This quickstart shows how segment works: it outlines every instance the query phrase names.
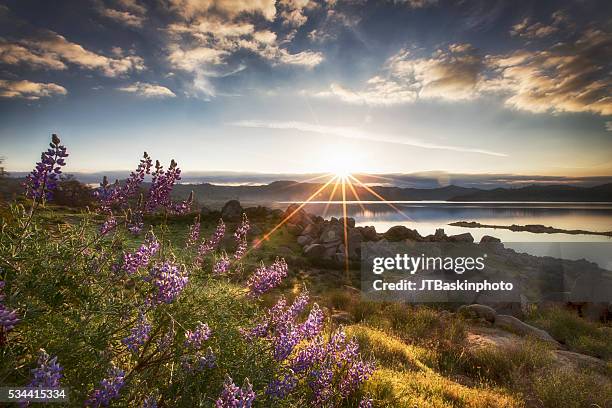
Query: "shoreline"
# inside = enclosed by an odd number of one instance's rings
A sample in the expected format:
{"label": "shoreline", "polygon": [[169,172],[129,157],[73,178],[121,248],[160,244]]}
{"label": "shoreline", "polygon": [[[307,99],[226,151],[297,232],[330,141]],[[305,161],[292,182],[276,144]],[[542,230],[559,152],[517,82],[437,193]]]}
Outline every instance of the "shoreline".
{"label": "shoreline", "polygon": [[570,230],[546,226],[539,224],[518,225],[514,224],[509,226],[507,225],[500,225],[484,224],[473,221],[460,221],[451,223],[447,225],[468,228],[481,228],[506,229],[515,232],[545,233],[548,234],[561,233],[573,235],[594,235],[612,237],[612,231],[599,231],[577,230]]}

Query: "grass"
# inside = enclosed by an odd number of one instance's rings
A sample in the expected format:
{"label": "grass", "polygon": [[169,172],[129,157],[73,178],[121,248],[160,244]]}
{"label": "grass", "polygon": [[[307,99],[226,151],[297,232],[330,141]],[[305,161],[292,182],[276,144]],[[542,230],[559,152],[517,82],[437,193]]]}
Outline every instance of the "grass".
{"label": "grass", "polygon": [[604,359],[608,361],[612,360],[612,343],[610,339],[611,328],[606,326],[585,320],[572,311],[556,307],[534,311],[529,320],[532,324],[549,332],[554,338],[568,346],[573,351]]}

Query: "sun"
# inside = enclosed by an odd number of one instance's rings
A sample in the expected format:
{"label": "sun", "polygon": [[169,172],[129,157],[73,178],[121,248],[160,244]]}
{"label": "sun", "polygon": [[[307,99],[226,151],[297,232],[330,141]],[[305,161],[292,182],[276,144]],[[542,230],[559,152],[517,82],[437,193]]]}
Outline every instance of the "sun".
{"label": "sun", "polygon": [[338,169],[340,170],[336,170],[332,173],[339,179],[342,180],[346,180],[351,176],[351,172],[348,170]]}

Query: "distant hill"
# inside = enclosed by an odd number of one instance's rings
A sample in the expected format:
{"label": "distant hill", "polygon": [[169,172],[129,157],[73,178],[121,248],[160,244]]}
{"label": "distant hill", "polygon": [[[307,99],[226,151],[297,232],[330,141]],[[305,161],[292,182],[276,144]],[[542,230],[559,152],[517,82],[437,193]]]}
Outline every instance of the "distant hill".
{"label": "distant hill", "polygon": [[[516,189],[502,188],[487,190],[455,186],[449,186],[438,188],[423,189],[377,186],[369,187],[376,193],[390,201],[410,201],[433,200],[460,201],[546,201],[560,202],[565,201],[592,202],[612,202],[612,183],[593,187],[579,187],[562,185],[540,186],[530,186]],[[193,189],[199,201],[220,201],[232,199],[257,202],[284,201],[303,201],[322,187],[323,183],[302,183],[290,181],[277,181],[266,185],[256,186],[221,186],[208,183],[189,185],[180,185],[175,188],[175,196],[180,197],[187,197]],[[362,200],[378,201],[377,196],[365,188],[354,184],[355,193]],[[328,201],[332,190],[330,185],[314,197],[313,201]],[[347,185],[346,190],[347,200],[355,200],[355,194]],[[338,188],[331,199],[338,201],[342,200],[341,188]]]}
{"label": "distant hill", "polygon": [[530,186],[513,189],[499,188],[491,190],[480,190],[465,194],[459,194],[451,198],[452,201],[567,201],[590,202],[608,202],[612,201],[612,183],[591,187],[581,187],[561,185],[535,186]]}

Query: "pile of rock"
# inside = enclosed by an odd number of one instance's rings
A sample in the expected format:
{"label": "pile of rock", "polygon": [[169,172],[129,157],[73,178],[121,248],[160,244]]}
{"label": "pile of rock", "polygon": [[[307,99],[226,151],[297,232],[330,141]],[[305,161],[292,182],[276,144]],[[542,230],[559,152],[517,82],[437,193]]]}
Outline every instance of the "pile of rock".
{"label": "pile of rock", "polygon": [[[297,236],[297,242],[302,246],[304,254],[310,259],[332,261],[339,264],[344,263],[346,250],[345,245],[345,219],[333,217],[329,220],[325,220],[321,217],[307,213],[296,205],[290,205],[284,213],[288,220],[286,225],[288,230]],[[360,255],[361,243],[381,239],[373,226],[356,227],[354,218],[346,218],[346,236],[348,244],[348,256],[349,260],[359,261]]]}

